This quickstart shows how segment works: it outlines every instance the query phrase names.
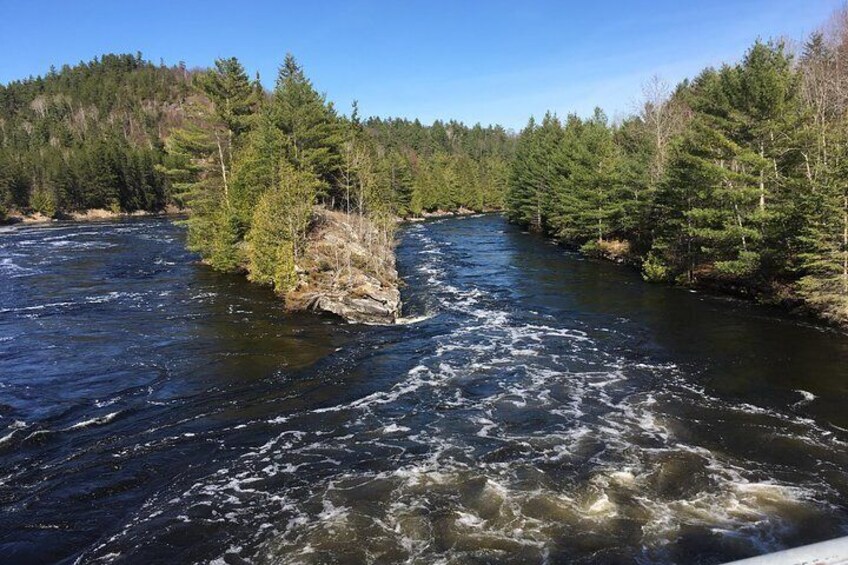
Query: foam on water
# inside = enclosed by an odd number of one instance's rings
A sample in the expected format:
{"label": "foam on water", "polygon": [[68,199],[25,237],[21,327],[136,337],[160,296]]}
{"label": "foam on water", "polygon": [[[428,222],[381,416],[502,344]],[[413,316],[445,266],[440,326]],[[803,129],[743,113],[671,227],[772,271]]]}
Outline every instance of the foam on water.
{"label": "foam on water", "polygon": [[25,267],[16,263],[12,257],[5,257],[0,260],[0,275],[11,278],[24,277],[39,273],[37,269],[30,267]]}
{"label": "foam on water", "polygon": [[[696,442],[683,415],[697,408],[704,421],[741,413],[790,437],[826,444],[835,433],[795,414],[716,398],[693,384],[674,363],[652,363],[601,341],[598,336],[616,335],[617,328],[591,328],[578,322],[511,309],[497,288],[458,281],[453,269],[461,269],[462,255],[420,223],[407,229],[407,237],[418,251],[417,279],[427,311],[444,323],[444,331],[431,337],[406,373],[356,397],[334,400],[265,421],[277,435],[188,487],[153,498],[120,533],[97,548],[90,556],[108,555],[118,540],[199,514],[206,524],[235,524],[254,533],[253,538],[222,548],[221,560],[239,558],[266,563],[375,562],[448,563],[498,561],[554,562],[598,551],[599,558],[638,559],[646,562],[679,560],[674,545],[696,538],[746,553],[778,548],[794,523],[826,515],[829,509],[819,477],[793,483],[782,481],[762,465]],[[815,398],[801,390],[802,403]]]}
{"label": "foam on water", "polygon": [[85,428],[96,425],[101,425],[109,423],[117,416],[121,413],[117,411],[100,416],[87,419],[74,424],[67,428],[69,430],[76,430]]}
{"label": "foam on water", "polygon": [[401,325],[406,325],[415,324],[431,319],[435,314],[424,314],[417,316],[401,317],[396,320],[396,324]]}

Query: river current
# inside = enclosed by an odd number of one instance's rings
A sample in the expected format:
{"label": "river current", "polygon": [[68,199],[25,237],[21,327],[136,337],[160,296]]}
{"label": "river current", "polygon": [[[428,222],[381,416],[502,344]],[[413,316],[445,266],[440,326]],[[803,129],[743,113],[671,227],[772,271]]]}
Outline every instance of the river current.
{"label": "river current", "polygon": [[403,282],[404,323],[391,327],[357,326],[320,314],[287,314],[269,290],[208,269],[184,248],[184,230],[164,218],[12,229],[0,235],[0,562],[7,563],[600,563],[716,563],[848,534],[848,337],[759,306],[641,282],[638,274],[624,267],[585,259],[510,225],[496,214],[404,225],[399,234],[398,265]]}

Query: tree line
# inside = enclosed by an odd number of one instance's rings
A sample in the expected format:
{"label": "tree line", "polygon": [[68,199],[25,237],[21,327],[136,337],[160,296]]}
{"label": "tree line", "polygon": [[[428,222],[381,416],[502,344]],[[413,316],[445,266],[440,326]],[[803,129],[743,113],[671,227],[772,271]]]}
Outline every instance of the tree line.
{"label": "tree line", "polygon": [[510,186],[506,199],[510,219],[594,254],[628,258],[640,264],[645,279],[742,290],[767,300],[802,302],[829,320],[848,322],[848,96],[848,11],[838,13],[825,31],[814,33],[796,54],[780,41],[756,42],[738,63],[705,70],[671,90],[656,78],[646,85],[641,112],[613,124],[599,109],[589,118],[548,114],[539,122],[533,120],[520,132],[510,170]]}
{"label": "tree line", "polygon": [[[222,148],[237,153],[241,136],[267,120],[259,116],[275,95],[264,90],[257,78],[249,79],[237,59],[222,59],[211,69],[187,69],[183,63],[174,66],[154,65],[139,54],[104,55],[89,62],[49,69],[48,74],[0,85],[0,212],[39,212],[48,216],[99,207],[115,211],[160,210],[170,203],[184,204],[182,180],[168,175],[168,139],[175,130],[203,130],[203,120],[228,120]],[[339,204],[339,187],[354,169],[341,167],[363,157],[346,154],[350,147],[349,131],[357,130],[358,145],[367,144],[390,186],[384,188],[393,211],[402,216],[437,210],[486,209],[501,207],[507,180],[507,162],[513,139],[502,127],[467,126],[455,121],[422,125],[418,120],[370,118],[361,122],[355,107],[349,116],[342,116],[319,95],[330,119],[321,134],[326,140],[325,155],[293,158],[298,166],[316,169],[328,191],[320,201],[333,205]],[[216,115],[216,101],[224,105],[233,103],[216,97],[215,89],[244,88],[242,94],[252,97],[248,107],[232,108],[227,116]],[[310,96],[289,102],[296,106],[317,108]],[[232,80],[235,73],[241,83],[213,86],[209,80]],[[297,140],[298,151],[312,140]],[[222,155],[229,164],[235,154]]]}

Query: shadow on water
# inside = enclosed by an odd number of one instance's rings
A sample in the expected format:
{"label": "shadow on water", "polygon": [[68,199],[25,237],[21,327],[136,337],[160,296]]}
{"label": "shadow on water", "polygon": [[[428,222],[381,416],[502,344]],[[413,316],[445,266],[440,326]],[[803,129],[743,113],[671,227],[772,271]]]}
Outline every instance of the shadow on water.
{"label": "shadow on water", "polygon": [[516,299],[539,308],[552,307],[566,315],[590,320],[599,327],[620,327],[637,338],[634,354],[666,355],[676,363],[689,364],[698,374],[698,382],[714,391],[781,408],[804,400],[798,389],[807,391],[817,396],[817,402],[806,410],[839,426],[848,428],[848,416],[842,408],[842,401],[848,392],[848,340],[843,333],[789,316],[778,309],[754,304],[743,300],[698,293],[684,289],[644,283],[639,275],[631,269],[606,262],[587,259],[552,245],[542,238],[509,226],[504,230],[516,249],[511,267],[523,276],[515,277]]}
{"label": "shadow on water", "polygon": [[628,268],[587,260],[510,226],[498,215],[435,221],[403,227],[398,254],[408,326],[360,327],[315,314],[286,314],[274,294],[239,277],[214,273],[183,249],[183,231],[162,218],[10,231],[0,237],[0,449],[0,560],[17,563],[104,562],[348,563],[641,562],[715,563],[846,533],[848,418],[845,414],[848,338],[751,304],[647,284]]}

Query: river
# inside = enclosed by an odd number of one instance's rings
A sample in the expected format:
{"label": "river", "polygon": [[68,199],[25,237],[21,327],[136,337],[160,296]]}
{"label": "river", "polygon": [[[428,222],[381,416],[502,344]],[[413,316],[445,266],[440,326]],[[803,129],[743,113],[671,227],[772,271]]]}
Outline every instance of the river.
{"label": "river", "polygon": [[0,559],[5,563],[389,563],[715,563],[848,534],[848,337],[759,306],[642,282],[632,269],[584,259],[510,225],[497,215],[407,224],[399,234],[398,258],[406,324],[389,327],[356,326],[317,314],[286,314],[271,291],[203,267],[184,247],[184,230],[163,218],[14,229],[0,235]]}

